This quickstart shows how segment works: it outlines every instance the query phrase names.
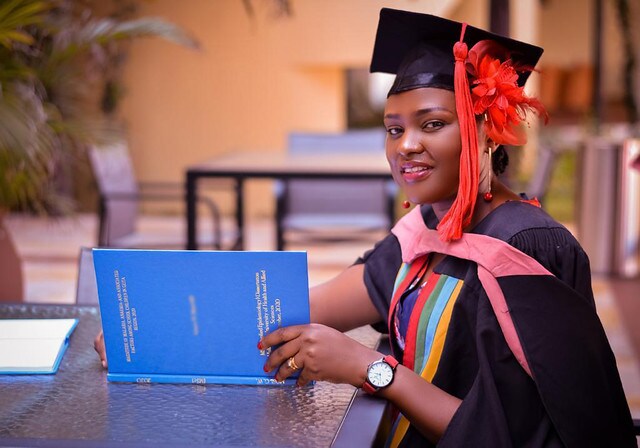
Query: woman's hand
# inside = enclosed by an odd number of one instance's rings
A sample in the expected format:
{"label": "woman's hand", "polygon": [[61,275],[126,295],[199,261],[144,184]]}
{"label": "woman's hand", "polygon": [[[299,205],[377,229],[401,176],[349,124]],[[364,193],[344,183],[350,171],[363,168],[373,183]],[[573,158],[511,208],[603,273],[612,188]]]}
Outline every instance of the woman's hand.
{"label": "woman's hand", "polygon": [[103,333],[101,330],[100,333],[96,337],[94,341],[94,348],[98,354],[100,358],[103,367],[107,369],[107,363],[106,352]]}
{"label": "woman's hand", "polygon": [[[258,345],[259,349],[264,350],[282,343],[282,345],[272,351],[263,369],[268,373],[278,368],[275,379],[282,382],[300,368],[300,374],[296,384],[302,386],[313,380],[329,381],[335,383],[346,383],[360,388],[365,381],[368,364],[384,356],[379,353],[366,347],[335,329],[319,324],[311,324],[279,328],[262,339]],[[294,362],[288,362],[292,357]]]}

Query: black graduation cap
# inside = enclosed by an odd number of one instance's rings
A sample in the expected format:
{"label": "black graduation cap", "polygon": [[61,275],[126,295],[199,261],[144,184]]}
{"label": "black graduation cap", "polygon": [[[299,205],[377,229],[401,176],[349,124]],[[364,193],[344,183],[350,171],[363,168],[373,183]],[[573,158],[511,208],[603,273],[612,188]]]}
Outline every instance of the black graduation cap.
{"label": "black graduation cap", "polygon": [[[454,82],[454,62],[453,45],[459,41],[462,28],[461,23],[431,15],[384,8],[380,12],[380,17],[373,54],[370,71],[397,74],[396,79],[389,93],[392,94],[420,87],[435,87],[453,90]],[[521,65],[533,69],[543,52],[543,48],[491,33],[467,24],[464,41],[470,49],[477,42],[487,39],[497,42],[507,50],[515,66]],[[518,85],[523,86],[530,73],[529,69],[519,73]]]}

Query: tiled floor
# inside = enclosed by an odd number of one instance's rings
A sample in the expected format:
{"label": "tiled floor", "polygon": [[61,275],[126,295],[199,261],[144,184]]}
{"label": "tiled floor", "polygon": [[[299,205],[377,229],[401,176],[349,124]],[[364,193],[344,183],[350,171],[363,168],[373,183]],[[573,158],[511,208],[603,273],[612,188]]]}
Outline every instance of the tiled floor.
{"label": "tiled floor", "polygon": [[[15,215],[8,218],[7,222],[22,258],[26,285],[25,291],[26,301],[33,302],[74,303],[77,272],[77,257],[81,246],[94,246],[96,239],[96,218],[92,215],[81,215],[71,218],[47,220]],[[636,325],[634,316],[640,316],[640,280],[626,281],[595,277],[593,285],[599,314],[615,353],[623,383],[634,418],[640,418],[640,367],[638,355],[640,351],[640,325]],[[308,250],[310,283],[314,285],[330,278],[349,265],[369,247],[371,243],[357,243],[322,245],[309,245],[299,248]],[[247,248],[253,250],[271,250],[274,246],[274,228],[269,220],[248,221],[248,230],[246,234]],[[164,231],[178,236],[184,232],[181,219],[169,217],[145,217],[141,222],[141,230],[161,235]]]}

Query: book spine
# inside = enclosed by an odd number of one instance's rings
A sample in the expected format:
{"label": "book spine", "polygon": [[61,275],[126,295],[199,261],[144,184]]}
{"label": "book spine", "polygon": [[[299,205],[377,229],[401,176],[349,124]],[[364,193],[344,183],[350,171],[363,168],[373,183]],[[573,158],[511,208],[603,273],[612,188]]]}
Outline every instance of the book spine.
{"label": "book spine", "polygon": [[107,379],[111,382],[122,382],[143,384],[160,383],[185,384],[197,384],[201,385],[212,384],[258,385],[275,386],[291,386],[296,384],[296,378],[290,378],[282,382],[278,382],[272,377],[238,376],[210,375],[197,376],[185,375],[177,375],[155,374],[148,375],[119,373],[107,373]]}
{"label": "book spine", "polygon": [[69,340],[71,335],[79,323],[79,319],[73,319],[73,322],[68,331],[61,346],[51,371],[45,373],[55,374],[58,370],[64,354],[68,348],[69,344]]}
{"label": "book spine", "polygon": [[41,372],[44,373],[55,374],[58,370],[63,356],[68,348],[69,344],[69,336],[66,336],[60,347],[59,351],[51,370],[46,372]]}

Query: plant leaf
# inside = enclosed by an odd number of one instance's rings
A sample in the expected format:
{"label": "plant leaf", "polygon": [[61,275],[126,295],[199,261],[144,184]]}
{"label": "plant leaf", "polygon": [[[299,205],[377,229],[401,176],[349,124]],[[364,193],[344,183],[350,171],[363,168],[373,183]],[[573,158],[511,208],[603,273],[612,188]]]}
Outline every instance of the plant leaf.
{"label": "plant leaf", "polygon": [[4,45],[9,48],[11,43],[16,42],[20,42],[25,44],[30,45],[34,42],[33,36],[25,32],[15,30],[11,31],[0,31],[0,41],[8,43],[10,45]]}

